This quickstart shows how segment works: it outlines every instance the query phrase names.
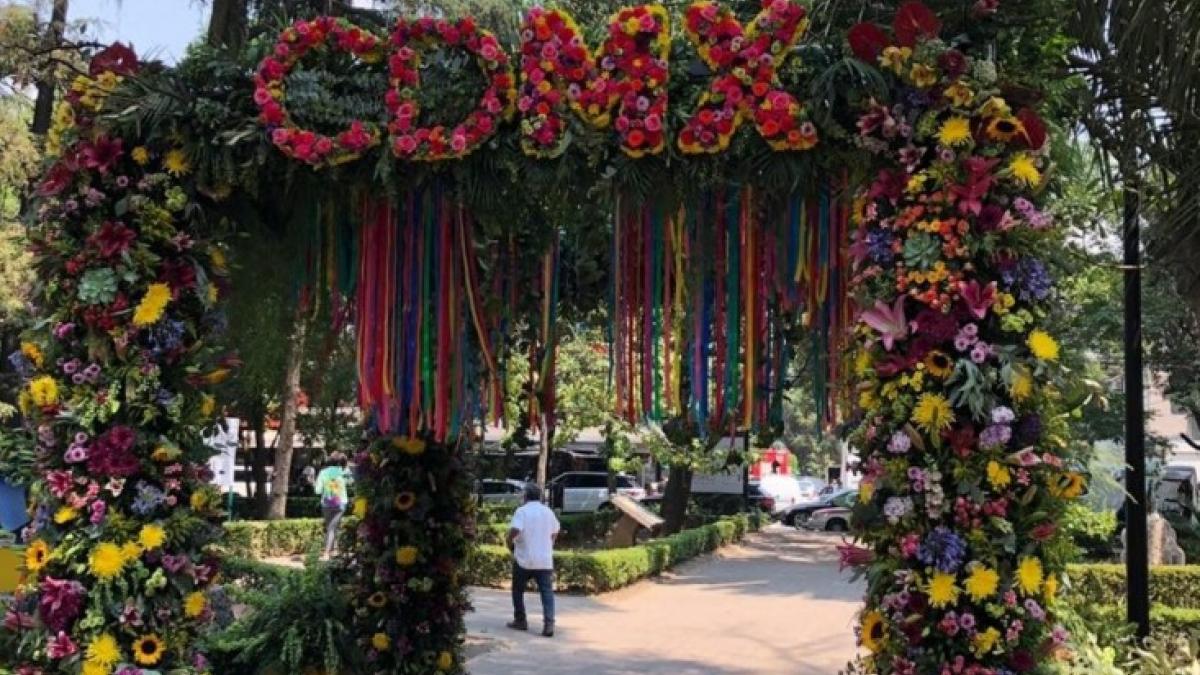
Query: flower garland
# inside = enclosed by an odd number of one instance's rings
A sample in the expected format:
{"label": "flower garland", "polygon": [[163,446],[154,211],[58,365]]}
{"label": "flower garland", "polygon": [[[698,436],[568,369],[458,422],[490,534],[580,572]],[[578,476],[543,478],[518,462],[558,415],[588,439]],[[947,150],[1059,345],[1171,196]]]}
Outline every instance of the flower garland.
{"label": "flower garland", "polygon": [[355,591],[356,629],[371,673],[399,673],[417,675],[436,673],[458,674],[465,672],[461,642],[465,629],[462,617],[469,603],[459,576],[474,524],[470,478],[462,456],[454,444],[433,444],[419,437],[380,436],[355,458],[357,494],[352,510],[358,524],[345,535],[346,555],[339,561]]}
{"label": "flower garland", "polygon": [[[425,17],[415,21],[399,20],[391,34],[391,43],[395,50],[389,57],[391,87],[385,100],[391,115],[392,150],[398,158],[420,161],[436,161],[467,156],[498,131],[499,124],[511,116],[515,97],[514,78],[508,55],[491,32],[479,29],[471,18],[464,18],[456,22]],[[466,119],[449,130],[445,126],[420,127],[418,121],[420,110],[415,91],[420,87],[419,74],[421,52],[440,43],[451,48],[462,48],[473,56],[489,82],[476,108]]]}
{"label": "flower garland", "polygon": [[1015,107],[999,93],[995,63],[970,57],[938,40],[939,21],[924,5],[911,1],[899,9],[891,36],[875,25],[858,26],[848,38],[857,57],[881,67],[889,78],[894,104],[872,104],[857,121],[861,147],[878,155],[883,168],[858,200],[858,228],[851,251],[855,262],[854,293],[862,312],[858,329],[855,371],[863,419],[852,440],[862,450],[864,476],[854,525],[866,548],[844,547],[844,562],[862,567],[870,583],[858,635],[868,654],[855,672],[884,674],[967,673],[987,675],[1039,672],[1061,651],[1068,634],[1054,619],[1053,607],[1066,560],[1056,522],[1068,502],[1084,492],[1084,479],[1063,451],[1065,430],[1058,414],[1059,345],[1047,330],[1052,283],[1035,251],[1047,244],[1052,219],[1032,201],[1045,180],[1048,147],[1044,125],[1033,109]]}
{"label": "flower garland", "polygon": [[679,137],[679,147],[686,154],[716,153],[725,150],[744,118],[752,118],[760,134],[773,150],[810,150],[818,141],[817,129],[807,118],[804,104],[782,88],[777,78],[777,69],[806,32],[808,24],[805,7],[790,0],[764,0],[762,10],[745,30],[731,10],[712,0],[701,0],[690,5],[685,12],[685,32],[705,62],[717,75],[700,99],[697,112],[689,119]]}
{"label": "flower garland", "polygon": [[311,51],[331,49],[348,53],[364,63],[377,62],[382,56],[380,39],[370,32],[351,23],[345,19],[324,16],[311,20],[298,20],[282,32],[270,55],[263,59],[254,78],[254,100],[260,111],[260,121],[267,127],[272,143],[286,155],[318,168],[354,161],[380,142],[380,132],[376,125],[358,120],[352,121],[349,127],[333,137],[296,127],[285,105],[286,93],[284,80],[298,61]]}
{"label": "flower garland", "polygon": [[572,110],[595,126],[605,128],[612,124],[612,107],[620,102],[615,123],[624,153],[634,158],[661,153],[665,146],[668,70],[667,63],[670,47],[669,16],[661,4],[622,8],[608,20],[608,38],[593,58],[573,17],[561,10],[530,9],[522,25],[521,87],[518,108],[522,114],[522,149],[530,156],[552,158],[562,154],[567,144],[566,121],[559,111],[565,100]]}
{"label": "flower garland", "polygon": [[208,484],[211,478],[201,434],[213,422],[215,400],[203,390],[214,354],[207,338],[224,323],[217,301],[225,285],[222,249],[190,232],[189,213],[196,211],[191,195],[173,180],[166,167],[187,168],[180,150],[155,144],[133,146],[93,124],[101,105],[96,92],[112,91],[108,83],[137,71],[137,62],[128,49],[117,46],[95,56],[90,75],[68,93],[72,124],[60,127],[61,154],[38,187],[40,227],[31,232],[31,245],[41,284],[35,291],[45,315],[8,359],[25,382],[19,402],[35,444],[34,520],[27,529],[26,582],[5,614],[4,628],[24,633],[12,658],[18,673],[68,672],[95,675],[153,672],[206,673],[206,660],[195,648],[195,637],[211,616],[205,591],[218,572],[217,561],[202,551],[220,535],[220,497]]}

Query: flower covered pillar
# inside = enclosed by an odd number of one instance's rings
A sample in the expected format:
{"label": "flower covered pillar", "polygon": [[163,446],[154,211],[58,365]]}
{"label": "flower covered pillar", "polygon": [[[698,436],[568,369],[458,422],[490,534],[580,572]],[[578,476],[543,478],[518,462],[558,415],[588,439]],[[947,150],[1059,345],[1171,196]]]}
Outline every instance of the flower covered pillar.
{"label": "flower covered pillar", "polygon": [[855,521],[862,547],[845,547],[843,557],[866,575],[868,587],[859,635],[865,653],[856,672],[904,675],[964,673],[991,675],[1050,672],[1067,634],[1055,621],[1055,602],[1068,548],[1055,526],[1068,501],[1080,495],[1085,483],[1064,451],[1064,428],[1056,410],[1059,351],[1048,306],[1053,286],[1038,255],[1050,242],[1051,219],[1036,202],[1048,163],[1046,130],[1035,111],[1000,93],[996,63],[968,55],[938,39],[939,22],[925,6],[910,2],[900,8],[891,34],[874,25],[859,25],[849,37],[858,58],[881,67],[890,82],[892,103],[873,103],[858,119],[861,147],[879,156],[879,172],[860,195],[852,253],[856,265],[852,289],[861,312],[856,334],[855,374],[862,421],[852,440],[861,452],[864,474]]}
{"label": "flower covered pillar", "polygon": [[190,171],[187,156],[170,142],[121,138],[95,122],[104,99],[138,67],[134,53],[118,45],[95,56],[88,76],[77,77],[55,116],[51,150],[57,156],[37,190],[38,223],[30,234],[39,283],[33,293],[43,318],[25,336],[20,350],[9,358],[24,380],[20,403],[35,446],[30,478],[35,514],[27,531],[26,582],[5,615],[5,629],[21,631],[18,653],[3,655],[18,673],[136,674],[146,672],[207,673],[205,657],[196,650],[196,636],[212,615],[207,592],[219,565],[203,549],[220,535],[221,499],[212,486],[202,434],[214,424],[215,399],[206,391],[229,375],[214,352],[212,338],[225,323],[218,301],[224,292],[225,265],[223,251],[197,228],[197,195],[181,177]]}

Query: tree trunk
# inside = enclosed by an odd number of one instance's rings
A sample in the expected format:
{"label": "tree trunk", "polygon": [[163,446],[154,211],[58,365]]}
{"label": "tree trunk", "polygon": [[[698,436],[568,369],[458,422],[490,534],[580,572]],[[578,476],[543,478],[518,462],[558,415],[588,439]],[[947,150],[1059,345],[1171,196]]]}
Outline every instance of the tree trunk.
{"label": "tree trunk", "polygon": [[267,475],[266,468],[269,456],[265,441],[265,412],[261,407],[255,411],[254,422],[254,429],[255,445],[252,455],[252,464],[251,469],[254,482],[254,514],[256,518],[261,518],[266,514],[268,505]]}
{"label": "tree trunk", "polygon": [[286,518],[286,508],[294,446],[300,389],[300,382],[303,363],[306,332],[306,318],[298,312],[287,360],[283,408],[281,414],[279,434],[275,455],[274,470],[269,511],[267,516],[269,520],[280,520]]}
{"label": "tree trunk", "polygon": [[536,475],[536,482],[540,489],[544,490],[548,480],[548,466],[553,439],[552,438],[552,431],[547,423],[546,416],[541,416],[541,428],[539,450]]}
{"label": "tree trunk", "polygon": [[[33,119],[30,128],[32,133],[39,135],[45,135],[49,130],[52,122],[56,84],[54,74],[55,65],[49,64],[42,69],[42,74],[36,84],[37,92]],[[54,0],[51,18],[46,35],[46,48],[58,48],[62,45],[68,10],[68,0]]]}
{"label": "tree trunk", "polygon": [[682,466],[670,466],[667,484],[663,498],[662,515],[664,520],[663,535],[675,534],[682,530],[685,524],[687,508],[691,490],[692,469]]}
{"label": "tree trunk", "polygon": [[247,0],[213,0],[213,7],[206,40],[211,47],[224,47],[235,51],[240,49],[244,42],[246,33],[247,7]]}

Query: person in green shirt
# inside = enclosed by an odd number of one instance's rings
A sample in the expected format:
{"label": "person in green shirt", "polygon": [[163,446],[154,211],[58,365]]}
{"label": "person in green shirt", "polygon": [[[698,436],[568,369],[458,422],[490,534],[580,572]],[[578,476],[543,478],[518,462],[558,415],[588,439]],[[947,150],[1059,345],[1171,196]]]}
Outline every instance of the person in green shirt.
{"label": "person in green shirt", "polygon": [[348,502],[347,484],[348,474],[346,467],[348,462],[344,453],[335,451],[327,459],[314,484],[314,490],[321,500],[321,505],[325,528],[325,537],[323,557],[328,558],[335,553],[338,529]]}

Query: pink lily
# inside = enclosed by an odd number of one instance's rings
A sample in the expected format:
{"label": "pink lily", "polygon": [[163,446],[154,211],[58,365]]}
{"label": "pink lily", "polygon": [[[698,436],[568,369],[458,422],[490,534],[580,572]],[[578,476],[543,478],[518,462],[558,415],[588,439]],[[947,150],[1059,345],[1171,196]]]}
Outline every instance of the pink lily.
{"label": "pink lily", "polygon": [[889,351],[893,349],[896,339],[903,339],[908,336],[909,328],[905,315],[904,306],[906,296],[901,295],[896,298],[894,306],[890,307],[878,299],[874,308],[864,311],[860,317],[863,322],[880,333],[884,346]]}
{"label": "pink lily", "polygon": [[997,285],[994,281],[985,286],[981,286],[978,281],[974,279],[960,284],[960,295],[972,314],[978,319],[983,319],[996,300]]}

